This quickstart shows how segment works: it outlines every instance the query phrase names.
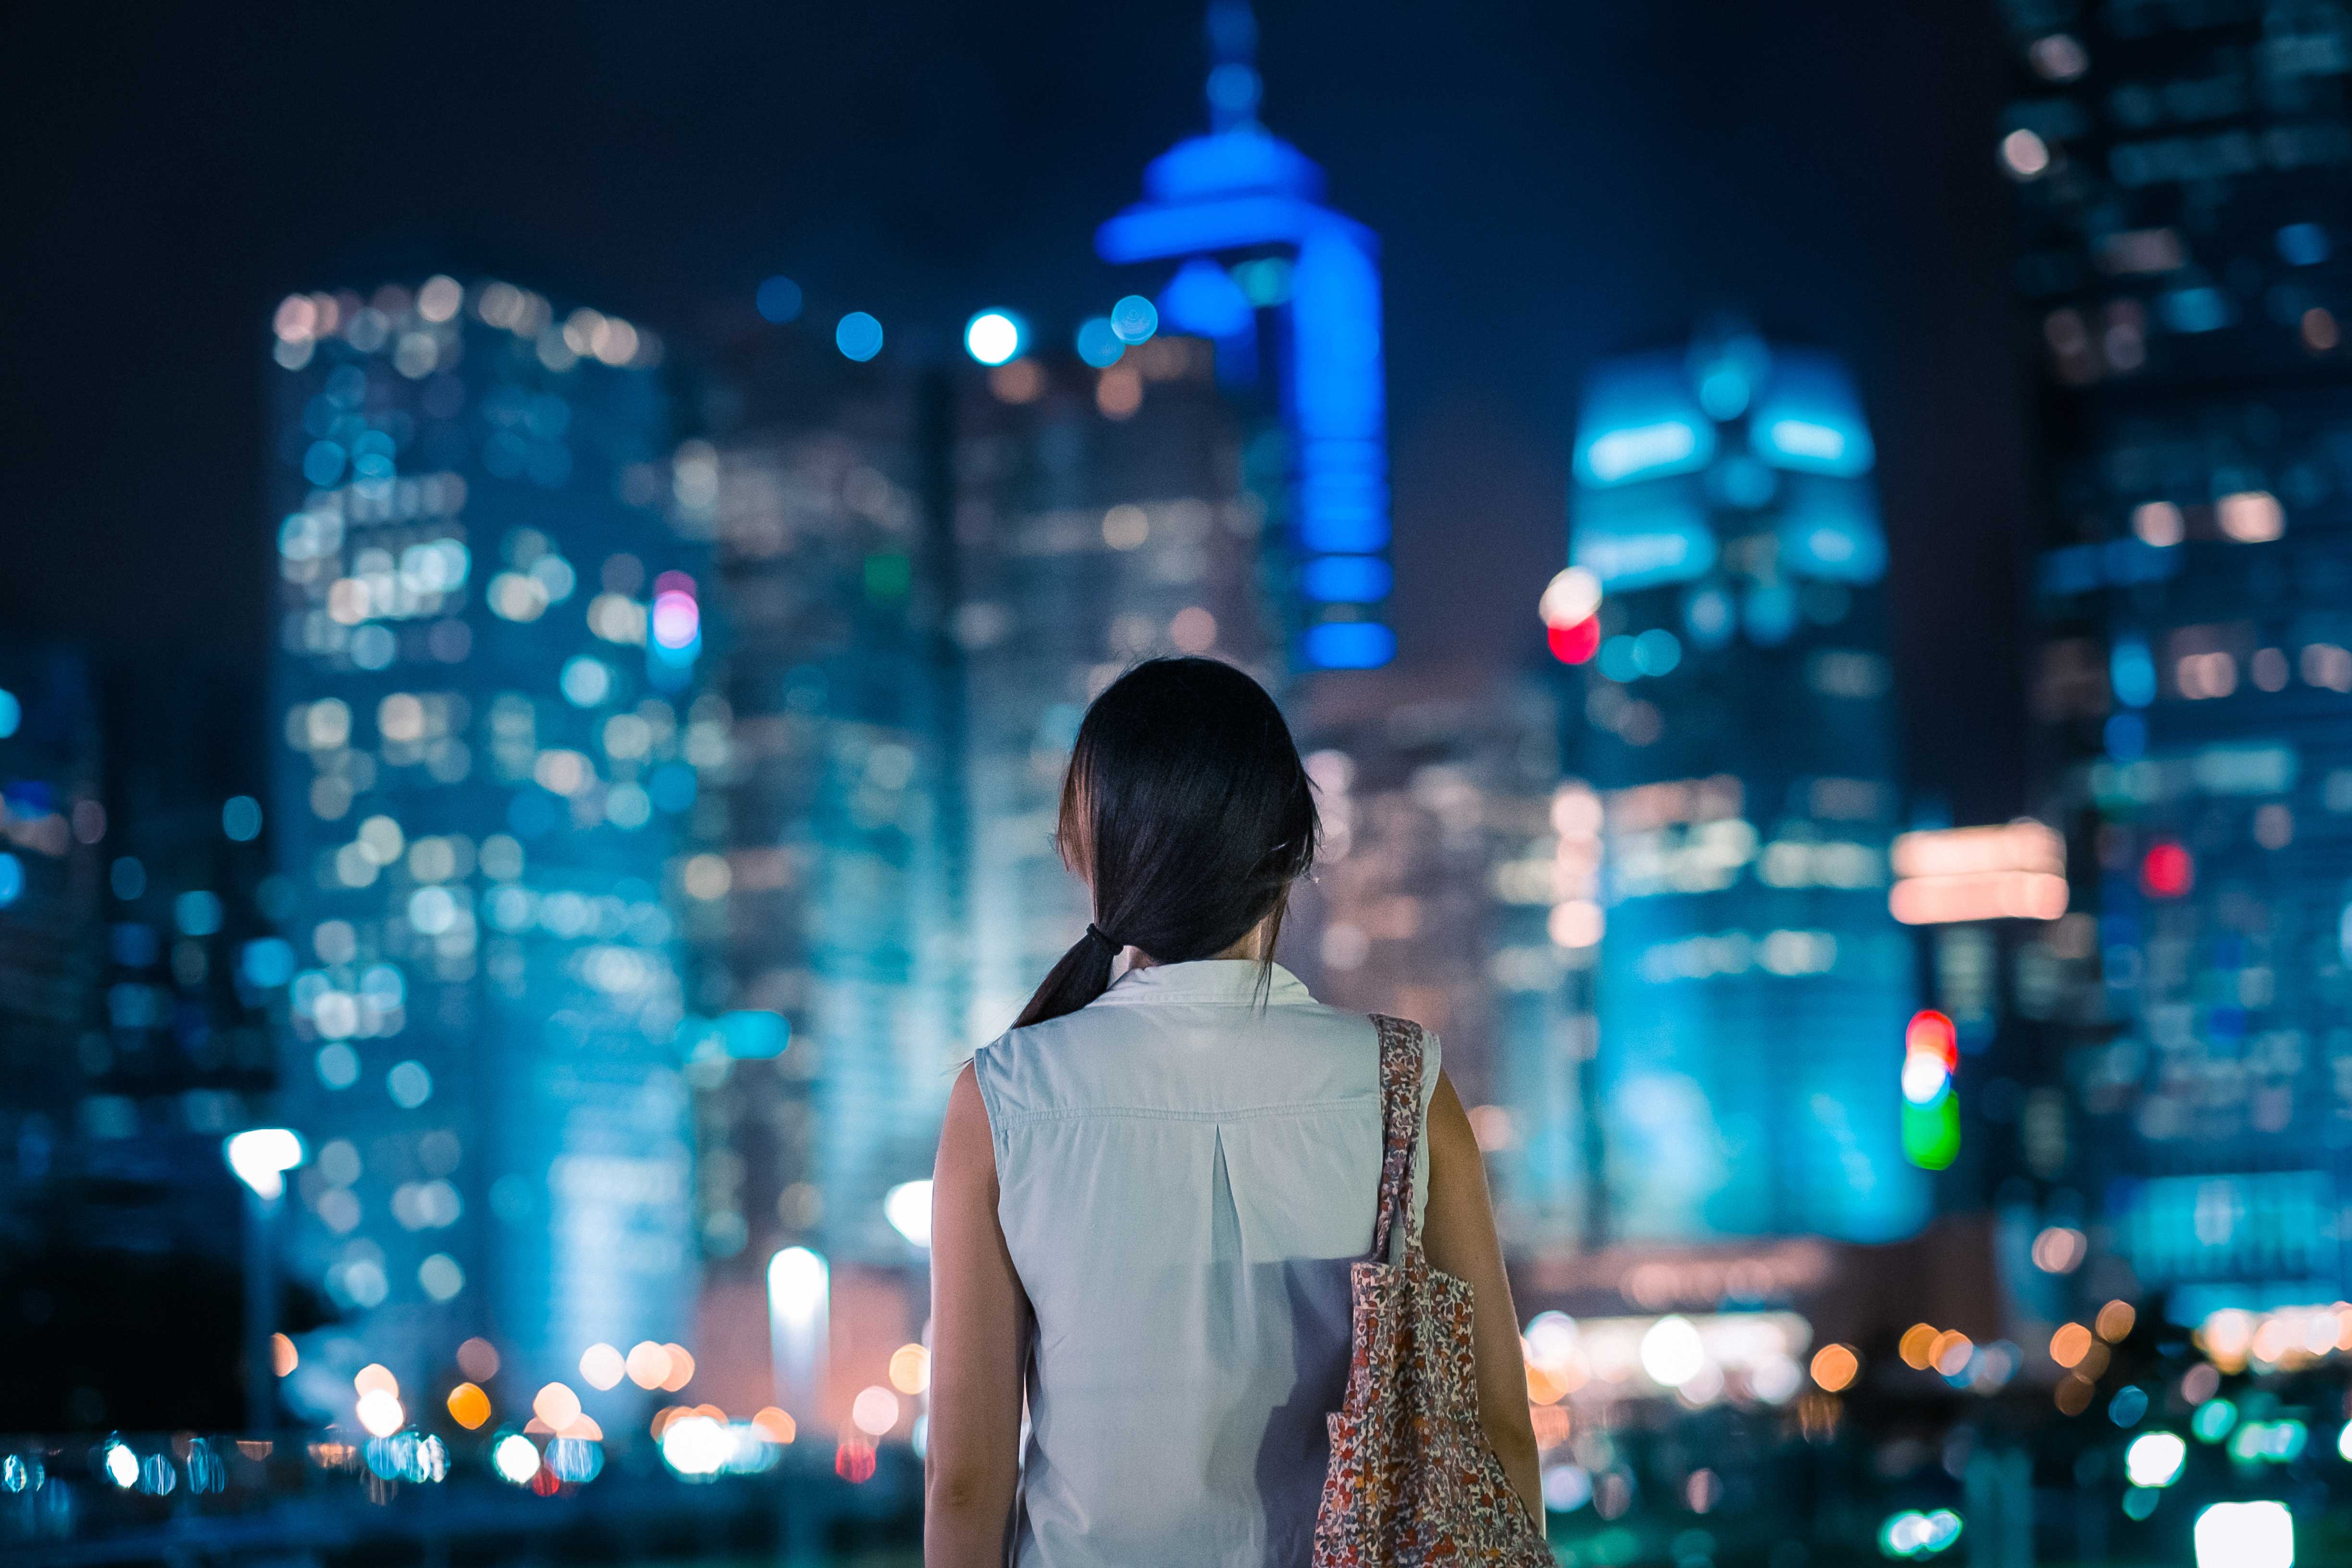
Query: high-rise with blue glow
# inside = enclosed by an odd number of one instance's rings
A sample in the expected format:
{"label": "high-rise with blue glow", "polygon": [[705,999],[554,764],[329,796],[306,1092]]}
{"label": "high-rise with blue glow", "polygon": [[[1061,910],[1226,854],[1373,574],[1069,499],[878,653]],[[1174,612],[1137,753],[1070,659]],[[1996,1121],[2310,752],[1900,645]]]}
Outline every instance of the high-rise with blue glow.
{"label": "high-rise with blue glow", "polygon": [[1376,237],[1361,225],[1325,205],[1322,170],[1259,123],[1255,18],[1243,0],[1214,0],[1209,10],[1211,132],[1184,140],[1147,167],[1144,199],[1100,226],[1096,248],[1111,264],[1176,264],[1157,294],[1158,318],[1171,329],[1213,342],[1219,382],[1233,389],[1272,383],[1279,410],[1286,512],[1276,537],[1286,556],[1285,597],[1293,606],[1289,662],[1298,671],[1384,666],[1396,649],[1384,606],[1392,589],[1381,289]]}
{"label": "high-rise with blue glow", "polygon": [[1553,635],[1555,652],[1582,664],[1580,740],[1571,763],[1601,794],[1603,868],[1598,905],[1571,899],[1551,912],[1553,940],[1571,949],[1599,942],[1597,1085],[1605,1149],[1608,1239],[1675,1242],[1801,1232],[1869,1242],[1907,1235],[1927,1216],[1927,1186],[1901,1149],[1897,1079],[1903,1030],[1914,996],[1911,948],[1886,911],[1887,848],[1897,809],[1894,721],[1879,587],[1885,551],[1872,480],[1874,450],[1849,375],[1828,355],[1768,345],[1750,331],[1727,324],[1683,348],[1603,363],[1588,380],[1574,454],[1570,558],[1601,595],[1595,613]]}
{"label": "high-rise with blue glow", "polygon": [[[695,698],[702,549],[677,531],[681,508],[653,334],[585,308],[561,315],[531,290],[434,277],[415,289],[289,296],[276,314],[275,533],[280,589],[273,678],[273,848],[292,893],[284,925],[294,972],[253,977],[288,987],[287,1112],[310,1144],[289,1267],[336,1303],[343,1321],[314,1337],[291,1384],[298,1405],[324,1413],[348,1407],[353,1361],[391,1366],[413,1407],[468,1334],[500,1347],[509,1394],[570,1377],[590,1344],[683,1340],[693,1284],[687,1097],[676,1058],[684,1016],[672,908],[724,893],[725,861],[688,853],[699,769],[723,761],[724,728]],[[625,1416],[621,1394],[587,1395],[591,1415]]]}
{"label": "high-rise with blue glow", "polygon": [[2041,750],[2040,809],[2070,832],[2076,906],[2096,915],[2095,939],[2033,944],[2020,954],[2019,994],[2069,1047],[2044,1087],[2045,1220],[2083,1226],[2177,1321],[2196,1325],[2215,1310],[2333,1302],[2352,1288],[2343,1215],[2352,1184],[2352,1038],[2346,1014],[2352,938],[2352,397],[2346,389],[2344,323],[2351,307],[2352,26],[2338,6],[2252,4],[2224,6],[2004,7],[2018,89],[1986,151],[2016,188],[2021,256],[2017,274],[2046,386],[2047,524],[2033,584],[2043,636],[2031,686]]}

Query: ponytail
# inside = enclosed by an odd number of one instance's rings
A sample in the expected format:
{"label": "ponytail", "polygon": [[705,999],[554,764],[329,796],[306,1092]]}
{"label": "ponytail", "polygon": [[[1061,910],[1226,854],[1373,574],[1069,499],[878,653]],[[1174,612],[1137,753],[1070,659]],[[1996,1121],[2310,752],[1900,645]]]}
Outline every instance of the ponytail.
{"label": "ponytail", "polygon": [[1034,994],[1013,1026],[1024,1027],[1083,1008],[1109,987],[1115,960],[1123,948],[1091,923],[1083,936],[1066,952]]}

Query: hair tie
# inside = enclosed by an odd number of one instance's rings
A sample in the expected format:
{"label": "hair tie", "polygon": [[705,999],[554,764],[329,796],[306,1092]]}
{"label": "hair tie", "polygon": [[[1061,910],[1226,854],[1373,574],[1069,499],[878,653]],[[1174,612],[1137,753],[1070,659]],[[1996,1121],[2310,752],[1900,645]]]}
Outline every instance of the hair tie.
{"label": "hair tie", "polygon": [[1115,940],[1095,924],[1088,923],[1086,932],[1087,938],[1100,944],[1114,957],[1124,949],[1125,944]]}

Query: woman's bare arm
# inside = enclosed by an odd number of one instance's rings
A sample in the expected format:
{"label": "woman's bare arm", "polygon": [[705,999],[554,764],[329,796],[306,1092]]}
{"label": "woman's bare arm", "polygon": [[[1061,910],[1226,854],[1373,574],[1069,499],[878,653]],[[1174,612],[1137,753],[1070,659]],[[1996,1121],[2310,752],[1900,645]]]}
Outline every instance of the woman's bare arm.
{"label": "woman's bare arm", "polygon": [[1451,1080],[1441,1072],[1427,1118],[1429,1183],[1424,1225],[1424,1247],[1433,1268],[1467,1282],[1475,1291],[1474,1340],[1480,1423],[1508,1479],[1540,1529],[1543,1518],[1538,1451],[1529,1412],[1528,1391],[1517,1321],[1493,1216],[1481,1152]]}
{"label": "woman's bare arm", "polygon": [[956,1079],[947,1110],[934,1174],[931,1262],[933,1358],[926,1452],[925,1568],[1000,1568],[1004,1560],[1005,1532],[1017,1483],[1025,1362],[1032,1324],[1030,1305],[1011,1260],[997,1216],[999,1189],[986,1110],[970,1064]]}

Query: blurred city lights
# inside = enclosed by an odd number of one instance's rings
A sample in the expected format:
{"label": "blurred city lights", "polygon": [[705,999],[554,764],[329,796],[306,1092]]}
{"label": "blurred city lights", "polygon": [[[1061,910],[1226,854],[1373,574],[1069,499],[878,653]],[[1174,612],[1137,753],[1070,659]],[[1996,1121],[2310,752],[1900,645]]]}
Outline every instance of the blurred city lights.
{"label": "blurred city lights", "polygon": [[981,364],[991,366],[1002,365],[1016,357],[1025,345],[1026,331],[1019,317],[1008,311],[993,309],[974,314],[966,325],[963,341],[968,354]]}
{"label": "blurred city lights", "polygon": [[456,1357],[458,1365],[467,1377],[478,1383],[486,1383],[497,1374],[502,1361],[494,1346],[485,1339],[468,1338],[457,1347]]}
{"label": "blurred city lights", "polygon": [[141,1467],[137,1456],[129,1447],[119,1440],[110,1440],[103,1447],[102,1466],[107,1477],[120,1489],[128,1489],[139,1481]]}
{"label": "blurred city lights", "polygon": [[2197,1568],[2294,1568],[2295,1558],[2293,1519],[2285,1504],[2272,1500],[2213,1502],[2197,1515],[2192,1531]]}
{"label": "blurred city lights", "polygon": [[1119,300],[1113,307],[1108,318],[1113,331],[1119,343],[1129,345],[1140,344],[1154,336],[1159,328],[1159,313],[1153,301],[1140,295],[1129,295]]}
{"label": "blurred city lights", "polygon": [[582,1407],[577,1394],[564,1384],[558,1382],[545,1384],[533,1399],[532,1409],[538,1418],[552,1430],[562,1431],[582,1414]]}
{"label": "blurred city lights", "polygon": [[875,1384],[861,1390],[853,1401],[851,1414],[853,1426],[872,1436],[879,1437],[897,1425],[900,1412],[899,1400],[889,1389]]}
{"label": "blurred city lights", "polygon": [[509,1433],[496,1440],[491,1450],[491,1462],[498,1475],[509,1483],[520,1487],[530,1484],[540,1471],[541,1460],[539,1449],[530,1437],[519,1433]]}
{"label": "blurred city lights", "polygon": [[754,293],[755,309],[763,319],[772,323],[782,324],[797,319],[803,307],[803,290],[793,279],[780,275],[768,278],[759,285]]}
{"label": "blurred city lights", "polygon": [[248,842],[257,837],[262,827],[263,815],[258,802],[249,795],[237,795],[229,798],[223,805],[222,824],[225,836],[235,842]]}
{"label": "blurred city lights", "polygon": [[709,1479],[720,1473],[735,1455],[735,1442],[722,1424],[705,1415],[692,1415],[669,1422],[658,1438],[662,1460],[677,1474],[688,1479]]}
{"label": "blurred city lights", "polygon": [[2021,180],[2031,180],[2047,172],[2052,161],[2049,148],[2041,137],[2030,130],[2021,129],[2010,132],[2000,142],[2000,157],[2005,167],[2011,175]]}
{"label": "blurred city lights", "polygon": [[911,1396],[927,1392],[929,1380],[929,1353],[921,1344],[908,1343],[893,1352],[888,1363],[889,1383],[898,1393]]}
{"label": "blurred city lights", "polygon": [[2126,1447],[2125,1458],[2126,1479],[2134,1488],[2158,1489],[2170,1487],[2180,1476],[2186,1462],[2187,1444],[2177,1433],[2152,1431],[2138,1436]]}
{"label": "blurred city lights", "polygon": [[2152,898],[2175,899],[2185,897],[2194,883],[2194,863],[2189,851],[2177,841],[2162,840],[2150,847],[2142,859],[2140,869],[2140,887]]}
{"label": "blurred city lights", "polygon": [[591,1346],[580,1358],[579,1370],[583,1381],[596,1390],[609,1390],[618,1385],[625,1374],[625,1358],[619,1351],[611,1345],[601,1342]]}
{"label": "blurred city lights", "polygon": [[1561,662],[1573,665],[1588,662],[1594,657],[1601,645],[1600,617],[1594,616],[1570,626],[1547,627],[1547,645],[1553,657]]}
{"label": "blurred city lights", "polygon": [[2232,1401],[2218,1397],[2208,1399],[2194,1409],[2189,1422],[2191,1436],[2207,1444],[2216,1444],[2227,1437],[2238,1424],[2238,1409]]}
{"label": "blurred city lights", "polygon": [[1883,1522],[1878,1537],[1883,1554],[1893,1559],[1916,1559],[1937,1555],[1958,1542],[1963,1531],[1963,1521],[1952,1510],[1939,1509],[1927,1513],[1908,1510],[1892,1516]]}
{"label": "blurred city lights", "polygon": [[1951,1089],[1958,1064],[1957,1032],[1951,1019],[1938,1010],[1927,1009],[1915,1014],[1906,1027],[1900,1084],[1903,1099],[1901,1130],[1905,1156],[1916,1166],[1928,1171],[1947,1169],[1958,1156],[1960,1136],[1957,1099]]}
{"label": "blurred city lights", "polygon": [[927,1250],[930,1246],[932,1184],[928,1178],[900,1184],[890,1189],[885,1199],[885,1215],[891,1226],[911,1245]]}
{"label": "blurred city lights", "polygon": [[473,1383],[466,1382],[456,1385],[446,1397],[446,1405],[450,1416],[467,1430],[477,1430],[488,1420],[492,1413],[492,1407],[486,1392]]}
{"label": "blurred city lights", "polygon": [[884,342],[884,330],[877,319],[866,311],[853,311],[839,318],[835,333],[835,342],[839,351],[851,361],[869,362],[880,353]]}
{"label": "blurred city lights", "polygon": [[1597,576],[1586,568],[1570,566],[1554,574],[1539,598],[1538,616],[1548,627],[1556,629],[1571,626],[1593,617],[1602,599],[1602,587]]}
{"label": "blurred city lights", "polygon": [[1673,1315],[1659,1319],[1641,1340],[1642,1367],[1655,1384],[1678,1388],[1697,1375],[1706,1363],[1705,1348],[1698,1331],[1687,1319]]}
{"label": "blurred city lights", "polygon": [[284,1173],[301,1165],[307,1156],[299,1136],[287,1128],[255,1129],[231,1135],[223,1142],[224,1156],[229,1167],[256,1195],[267,1201],[279,1198],[285,1190]]}
{"label": "blurred city lights", "polygon": [[1810,1372],[1816,1384],[1827,1393],[1839,1393],[1850,1386],[1860,1370],[1859,1356],[1850,1346],[1833,1343],[1823,1347],[1816,1352],[1811,1363]]}
{"label": "blurred city lights", "polygon": [[662,1345],[650,1342],[640,1342],[630,1350],[625,1358],[625,1366],[627,1376],[637,1387],[650,1391],[663,1388],[669,1379],[671,1372],[670,1356]]}
{"label": "blurred city lights", "polygon": [[2068,897],[2063,838],[2043,824],[2024,820],[2000,826],[1913,831],[1895,837],[1889,859],[1897,879],[1889,893],[1889,908],[1895,919],[1907,924],[1948,923],[2011,918],[2053,921],[2065,912]]}
{"label": "blurred city lights", "polygon": [[1108,316],[1087,319],[1076,331],[1074,346],[1082,362],[1093,368],[1103,369],[1116,363],[1124,354],[1126,347]]}
{"label": "blurred city lights", "polygon": [[401,1429],[407,1422],[404,1407],[394,1394],[379,1386],[361,1394],[356,1404],[355,1415],[362,1426],[374,1436],[386,1436]]}
{"label": "blurred city lights", "polygon": [[2088,1240],[2082,1231],[2067,1226],[2049,1226],[2036,1234],[2030,1253],[2036,1268],[2046,1273],[2065,1274],[2079,1267],[2087,1255]]}

